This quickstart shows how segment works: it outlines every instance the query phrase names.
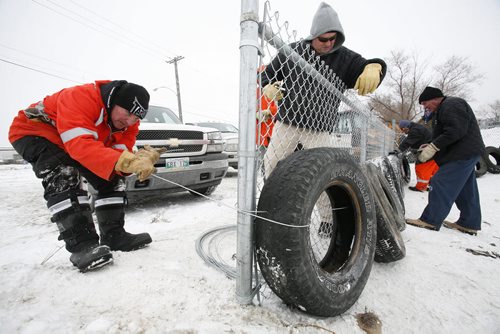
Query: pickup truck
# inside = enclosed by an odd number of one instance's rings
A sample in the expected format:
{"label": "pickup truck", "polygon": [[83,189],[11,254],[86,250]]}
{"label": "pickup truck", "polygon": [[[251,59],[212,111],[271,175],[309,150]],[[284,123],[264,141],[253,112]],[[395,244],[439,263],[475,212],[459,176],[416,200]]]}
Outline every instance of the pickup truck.
{"label": "pickup truck", "polygon": [[182,186],[188,188],[191,194],[198,195],[190,190],[206,195],[210,195],[221,182],[228,169],[228,157],[224,152],[224,143],[220,131],[213,129],[198,126],[184,125],[170,109],[158,106],[150,106],[146,117],[141,121],[136,142],[137,150],[147,144],[153,147],[166,147],[168,151],[162,154],[159,161],[155,166],[157,170],[156,174],[159,178],[152,176],[141,183],[134,174],[126,177],[126,191],[128,196],[141,196],[146,192],[169,193],[187,191]]}

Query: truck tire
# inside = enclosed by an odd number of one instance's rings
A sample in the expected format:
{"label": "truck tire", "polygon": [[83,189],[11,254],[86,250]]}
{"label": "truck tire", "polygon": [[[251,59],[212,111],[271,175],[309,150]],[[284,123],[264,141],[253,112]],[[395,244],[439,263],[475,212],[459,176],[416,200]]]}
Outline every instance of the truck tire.
{"label": "truck tire", "polygon": [[[487,146],[486,149],[486,155],[485,159],[487,167],[487,171],[493,174],[499,174],[500,172],[500,149],[492,146]],[[494,164],[490,157],[491,157],[495,160]]]}
{"label": "truck tire", "polygon": [[[272,291],[286,303],[312,315],[328,317],[342,314],[354,304],[362,292],[367,281],[372,267],[376,241],[376,220],[373,196],[365,176],[360,167],[346,151],[332,148],[314,148],[295,152],[280,162],[264,184],[258,203],[258,211],[261,216],[255,220],[256,255],[262,275]],[[286,226],[271,222],[266,219],[288,224]],[[318,210],[326,204],[330,210]],[[330,224],[332,228],[325,229],[323,224]],[[331,217],[320,217],[329,212]]]}
{"label": "truck tire", "polygon": [[487,173],[488,169],[487,162],[486,164],[486,159],[488,159],[485,155],[481,155],[479,160],[476,165],[475,172],[476,178],[478,178],[482,176]]}
{"label": "truck tire", "polygon": [[401,159],[395,155],[391,155],[391,156],[383,158],[382,163],[382,167],[384,171],[383,175],[384,175],[389,184],[399,200],[403,210],[403,215],[405,214],[404,197],[404,191],[402,177],[402,170]]}
{"label": "truck tire", "polygon": [[410,163],[407,156],[405,155],[403,155],[401,160],[402,168],[402,176],[403,186],[406,185],[408,185],[411,180],[411,170]]}
{"label": "truck tire", "polygon": [[400,233],[399,227],[393,214],[392,208],[385,194],[388,192],[381,188],[382,186],[379,180],[384,179],[380,174],[380,170],[374,165],[370,163],[366,164],[367,173],[367,177],[374,194],[377,222],[377,241],[374,261],[385,263],[393,262],[404,258],[406,253],[404,242]]}
{"label": "truck tire", "polygon": [[390,218],[392,216],[399,230],[402,231],[406,228],[406,223],[404,211],[402,204],[385,177],[382,170],[381,170],[374,164],[369,163],[366,165],[367,173],[367,177],[370,181],[370,185],[371,184],[379,185],[379,187],[372,187],[374,195],[379,198],[386,209],[386,213]]}
{"label": "truck tire", "polygon": [[212,194],[215,190],[218,187],[216,186],[210,186],[203,188],[193,190],[195,191],[189,190],[189,192],[194,196],[200,197],[202,196],[198,194],[201,194],[207,196]]}

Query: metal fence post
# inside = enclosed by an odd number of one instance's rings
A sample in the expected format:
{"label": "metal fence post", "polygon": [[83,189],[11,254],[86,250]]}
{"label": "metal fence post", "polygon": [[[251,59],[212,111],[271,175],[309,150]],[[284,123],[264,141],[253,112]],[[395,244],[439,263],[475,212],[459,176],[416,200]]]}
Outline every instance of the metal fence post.
{"label": "metal fence post", "polygon": [[255,212],[255,185],[256,121],[255,116],[257,109],[256,89],[257,85],[257,69],[259,48],[258,37],[258,0],[241,0],[240,34],[240,86],[239,109],[239,126],[238,191],[238,205],[239,209],[237,223],[237,267],[236,296],[239,303],[244,304],[249,304],[253,301],[252,284],[253,238],[253,218],[241,212]]}

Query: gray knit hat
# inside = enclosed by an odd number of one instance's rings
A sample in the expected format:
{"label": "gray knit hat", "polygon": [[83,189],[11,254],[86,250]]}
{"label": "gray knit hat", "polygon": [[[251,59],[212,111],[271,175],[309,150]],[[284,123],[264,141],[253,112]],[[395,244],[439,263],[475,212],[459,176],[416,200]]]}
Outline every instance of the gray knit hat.
{"label": "gray knit hat", "polygon": [[322,2],[319,7],[314,16],[310,31],[310,35],[304,40],[311,41],[321,35],[328,32],[337,32],[337,37],[335,41],[334,47],[332,51],[334,51],[341,47],[345,40],[344,32],[337,13],[332,7],[324,2]]}

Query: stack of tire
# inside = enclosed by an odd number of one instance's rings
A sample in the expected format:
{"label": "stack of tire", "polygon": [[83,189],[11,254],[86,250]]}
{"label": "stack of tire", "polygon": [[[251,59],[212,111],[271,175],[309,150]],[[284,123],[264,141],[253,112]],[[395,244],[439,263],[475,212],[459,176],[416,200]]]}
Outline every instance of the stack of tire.
{"label": "stack of tire", "polygon": [[[255,236],[256,258],[265,281],[275,294],[287,304],[315,316],[337,316],[349,309],[357,300],[367,281],[374,261],[386,263],[402,259],[405,255],[405,247],[400,232],[405,229],[403,192],[404,183],[409,181],[409,169],[400,156],[382,158],[379,164],[371,162],[361,165],[345,150],[332,148],[315,148],[296,152],[280,162],[266,181],[260,195],[257,210],[259,214],[255,221]],[[327,237],[327,250],[319,256],[312,241],[322,230],[313,224],[314,212],[318,206],[320,196],[327,199],[335,228]]]}
{"label": "stack of tire", "polygon": [[[484,155],[480,157],[480,159],[476,165],[476,177],[480,177],[488,172],[494,174],[500,174],[500,146],[499,148],[492,146],[487,146],[486,151]],[[491,161],[492,158],[495,162]]]}

